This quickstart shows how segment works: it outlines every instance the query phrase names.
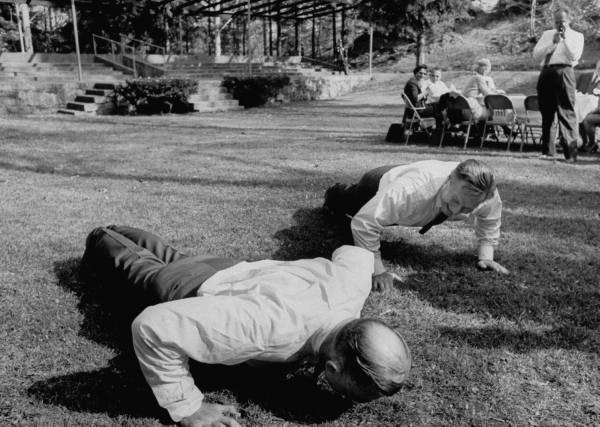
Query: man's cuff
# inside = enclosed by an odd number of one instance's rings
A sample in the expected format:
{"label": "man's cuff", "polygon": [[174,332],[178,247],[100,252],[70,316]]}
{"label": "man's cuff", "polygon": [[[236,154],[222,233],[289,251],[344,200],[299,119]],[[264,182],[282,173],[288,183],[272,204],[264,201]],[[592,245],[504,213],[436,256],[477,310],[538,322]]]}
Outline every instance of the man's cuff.
{"label": "man's cuff", "polygon": [[196,412],[201,407],[203,399],[203,395],[200,390],[196,387],[191,379],[186,377],[180,383],[176,384],[159,385],[152,387],[153,392],[160,406],[167,410],[173,421],[178,422],[185,418],[190,416]]}
{"label": "man's cuff", "polygon": [[494,259],[494,247],[491,245],[480,245],[478,249],[478,259],[481,260],[490,260],[490,261]]}
{"label": "man's cuff", "polygon": [[374,275],[378,275],[383,273],[387,271],[383,265],[381,258],[381,254],[380,252],[376,252],[375,254],[374,252]]}

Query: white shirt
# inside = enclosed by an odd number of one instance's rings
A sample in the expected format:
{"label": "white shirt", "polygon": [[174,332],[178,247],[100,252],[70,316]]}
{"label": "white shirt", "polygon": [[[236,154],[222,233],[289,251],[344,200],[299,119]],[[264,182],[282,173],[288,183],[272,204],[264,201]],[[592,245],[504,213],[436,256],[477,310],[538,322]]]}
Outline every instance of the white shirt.
{"label": "white shirt", "polygon": [[[377,194],[361,208],[351,221],[351,228],[355,244],[373,252],[375,256],[375,274],[386,272],[381,260],[380,247],[380,238],[385,227],[395,225],[414,227],[422,227],[434,219],[440,210],[441,204],[438,194],[441,187],[459,163],[428,160],[395,167],[381,177]],[[457,214],[447,218],[454,221],[472,218],[479,248],[478,253],[480,259],[493,259],[493,247],[497,244],[500,233],[502,202],[496,189],[494,196],[482,203],[470,214]]]}
{"label": "white shirt", "polygon": [[533,57],[535,61],[539,62],[541,66],[545,66],[546,55],[554,50],[548,65],[557,64],[564,64],[576,66],[583,52],[584,44],[584,38],[583,34],[573,30],[570,27],[565,30],[565,39],[560,41],[555,45],[553,41],[554,36],[557,32],[557,29],[543,31],[544,32],[534,48],[533,53]]}
{"label": "white shirt", "polygon": [[373,271],[373,254],[355,246],[342,246],[332,253],[332,261],[322,258],[293,261],[273,261],[243,262],[216,273],[201,286],[198,296],[159,304],[145,309],[132,323],[133,344],[142,371],[160,406],[164,407],[176,422],[194,413],[201,406],[203,395],[195,385],[188,368],[188,357],[202,363],[233,365],[248,361],[289,362],[316,356],[327,334],[342,321],[357,318],[370,291]]}
{"label": "white shirt", "polygon": [[446,84],[443,81],[439,80],[435,82],[430,82],[426,90],[427,90],[428,94],[427,99],[428,102],[438,102],[440,97],[446,93],[450,91]]}

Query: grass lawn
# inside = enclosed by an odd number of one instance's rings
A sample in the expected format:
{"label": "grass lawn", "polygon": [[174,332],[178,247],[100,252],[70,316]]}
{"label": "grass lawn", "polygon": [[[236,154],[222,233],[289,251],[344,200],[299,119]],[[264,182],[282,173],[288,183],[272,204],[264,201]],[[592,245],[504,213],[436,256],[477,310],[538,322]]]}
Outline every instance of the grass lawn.
{"label": "grass lawn", "polygon": [[506,153],[502,150],[470,150],[384,143],[388,124],[399,119],[400,82],[377,83],[337,100],[204,115],[149,117],[90,117],[51,116],[1,119],[0,124],[0,301],[0,425],[152,426],[170,422],[158,408],[138,369],[128,344],[128,325],[109,308],[121,295],[110,295],[78,278],[77,270],[87,233],[95,226],[118,223],[150,229],[181,249],[249,259],[328,256],[347,236],[329,225],[319,210],[324,190],[335,181],[355,181],[365,170],[379,165],[429,159],[459,160],[473,157],[490,163],[496,169],[504,202],[503,231],[496,257],[512,271],[508,277],[475,270],[473,230],[465,223],[443,224],[422,237],[416,230],[391,230],[382,251],[388,266],[405,279],[391,294],[371,294],[363,314],[381,318],[400,329],[412,350],[415,364],[408,381],[397,395],[367,404],[350,405],[329,392],[324,384],[312,385],[304,368],[287,374],[243,368],[195,368],[197,382],[210,401],[239,404],[247,426],[283,425],[376,426],[396,425],[557,426],[600,425],[600,157],[584,155],[576,165],[538,160],[535,151]]}

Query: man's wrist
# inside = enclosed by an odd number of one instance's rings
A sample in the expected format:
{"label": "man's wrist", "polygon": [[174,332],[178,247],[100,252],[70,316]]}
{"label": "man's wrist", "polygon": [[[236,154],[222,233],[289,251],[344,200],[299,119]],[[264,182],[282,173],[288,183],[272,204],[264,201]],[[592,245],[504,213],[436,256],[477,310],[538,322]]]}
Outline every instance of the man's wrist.
{"label": "man's wrist", "polygon": [[479,261],[493,261],[494,257],[494,247],[490,245],[480,245],[478,249],[478,257]]}

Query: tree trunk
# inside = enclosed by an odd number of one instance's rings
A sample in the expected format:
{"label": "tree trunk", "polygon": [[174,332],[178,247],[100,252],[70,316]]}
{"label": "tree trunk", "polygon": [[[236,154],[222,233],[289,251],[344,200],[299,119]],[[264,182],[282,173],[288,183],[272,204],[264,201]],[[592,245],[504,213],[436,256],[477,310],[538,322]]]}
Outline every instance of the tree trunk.
{"label": "tree trunk", "polygon": [[19,5],[21,14],[21,20],[23,28],[24,51],[29,53],[33,53],[32,35],[31,31],[30,12],[29,6],[26,3],[22,3]]}
{"label": "tree trunk", "polygon": [[531,0],[530,22],[530,37],[533,38],[535,37],[535,22],[536,14],[537,0]]}
{"label": "tree trunk", "polygon": [[416,57],[416,64],[417,66],[421,65],[425,63],[425,57],[424,36],[423,32],[419,32],[417,36]]}

